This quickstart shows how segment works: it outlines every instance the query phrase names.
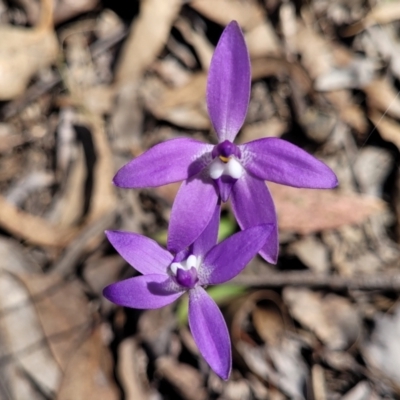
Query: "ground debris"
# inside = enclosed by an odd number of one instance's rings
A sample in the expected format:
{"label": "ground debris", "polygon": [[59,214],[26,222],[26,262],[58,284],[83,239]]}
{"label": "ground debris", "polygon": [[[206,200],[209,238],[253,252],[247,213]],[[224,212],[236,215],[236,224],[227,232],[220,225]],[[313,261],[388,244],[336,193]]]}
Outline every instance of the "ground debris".
{"label": "ground debris", "polygon": [[[400,225],[400,103],[399,90],[400,66],[399,3],[394,1],[344,1],[172,0],[139,0],[135,2],[52,0],[0,0],[0,398],[10,400],[124,399],[315,400],[370,400],[398,398],[400,391],[399,361]],[[144,234],[165,245],[171,209],[180,181],[164,187],[135,190],[118,189],[111,183],[115,173],[123,164],[164,140],[187,137],[206,142],[215,141],[206,105],[207,72],[221,30],[234,18],[242,26],[252,65],[252,89],[248,114],[237,141],[241,143],[274,136],[294,143],[328,164],[338,176],[340,186],[333,190],[298,189],[267,183],[276,204],[280,233],[280,257],[275,267],[256,257],[242,274],[215,296],[230,330],[233,352],[233,370],[228,383],[211,372],[196,346],[187,323],[187,298],[160,310],[134,310],[117,307],[102,296],[102,288],[115,281],[136,276],[138,272],[124,261],[105,239],[104,230],[121,229]],[[237,228],[228,202],[223,208],[223,229],[233,233]]]}

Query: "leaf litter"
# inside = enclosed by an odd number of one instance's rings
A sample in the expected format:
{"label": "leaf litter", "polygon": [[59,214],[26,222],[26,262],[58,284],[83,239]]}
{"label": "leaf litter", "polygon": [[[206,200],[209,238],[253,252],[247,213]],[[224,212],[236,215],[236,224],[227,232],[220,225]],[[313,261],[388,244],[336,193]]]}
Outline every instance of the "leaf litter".
{"label": "leaf litter", "polygon": [[[398,92],[400,72],[399,6],[395,1],[380,1],[343,3],[322,1],[193,0],[188,2],[144,0],[122,5],[92,1],[0,1],[0,119],[0,287],[0,398],[9,399],[204,399],[363,399],[396,398],[400,395],[398,334],[399,252],[399,217],[400,101]],[[117,189],[110,184],[115,171],[128,160],[163,140],[185,136],[208,141],[210,128],[205,101],[205,87],[210,58],[223,27],[235,18],[243,28],[251,56],[253,85],[248,117],[238,139],[243,142],[269,136],[286,138],[329,164],[339,176],[340,188],[330,191],[298,190],[267,183],[277,206],[281,234],[280,259],[275,268],[257,259],[234,281],[242,285],[239,290],[223,289],[217,299],[229,325],[234,351],[232,380],[222,382],[201,359],[181,315],[186,303],[160,311],[140,311],[117,308],[102,298],[101,291],[108,283],[137,274],[116,255],[104,238],[104,229],[126,229],[164,240],[173,199],[180,185],[131,192]],[[237,229],[228,204],[224,209],[224,229],[232,233]]]}

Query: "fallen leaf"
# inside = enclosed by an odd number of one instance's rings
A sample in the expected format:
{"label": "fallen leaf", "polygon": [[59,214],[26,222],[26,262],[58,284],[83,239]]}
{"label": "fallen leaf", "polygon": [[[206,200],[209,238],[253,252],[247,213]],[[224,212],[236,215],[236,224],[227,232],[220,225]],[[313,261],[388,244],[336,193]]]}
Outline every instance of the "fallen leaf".
{"label": "fallen leaf", "polygon": [[52,246],[61,247],[66,245],[73,237],[76,233],[76,230],[71,228],[63,229],[59,226],[48,223],[45,219],[35,216],[15,207],[14,205],[6,201],[4,197],[0,196],[0,225],[7,230],[16,236],[32,243],[47,246]]}
{"label": "fallen leaf", "polygon": [[324,296],[319,292],[315,292],[308,289],[285,287],[283,293],[283,298],[289,309],[293,317],[299,321],[303,326],[311,330],[325,345],[334,350],[346,349],[356,341],[360,333],[361,327],[361,322],[358,313],[353,305],[346,298],[332,294]]}
{"label": "fallen leaf", "polygon": [[370,216],[376,214],[385,212],[387,209],[386,204],[378,198],[356,194],[343,193],[337,190],[325,190],[303,189],[289,187],[268,182],[268,186],[270,190],[276,206],[279,224],[279,228],[283,231],[293,231],[302,234],[308,234],[320,231],[338,228],[345,225],[358,224],[363,222]]}
{"label": "fallen leaf", "polygon": [[40,70],[51,65],[56,59],[58,52],[58,41],[53,29],[53,21],[52,17],[53,7],[53,0],[42,0],[41,4],[42,8],[41,22],[34,28],[25,28],[8,25],[0,25],[0,37],[2,38],[0,42],[0,100],[8,100],[13,99],[21,95],[24,91],[32,77]]}

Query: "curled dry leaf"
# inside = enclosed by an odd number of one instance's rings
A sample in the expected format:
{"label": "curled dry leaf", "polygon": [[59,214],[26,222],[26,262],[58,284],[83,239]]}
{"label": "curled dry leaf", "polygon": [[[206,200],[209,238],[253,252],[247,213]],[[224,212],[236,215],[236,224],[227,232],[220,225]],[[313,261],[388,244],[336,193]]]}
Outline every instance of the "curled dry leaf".
{"label": "curled dry leaf", "polygon": [[28,84],[30,79],[41,69],[50,65],[55,61],[58,53],[58,41],[52,27],[53,0],[42,0],[42,12],[41,21],[34,29],[3,25],[0,26],[0,100],[8,100],[13,99],[21,95],[24,91]]}
{"label": "curled dry leaf", "polygon": [[0,226],[12,233],[19,238],[26,240],[31,243],[46,246],[64,247],[76,234],[76,229],[70,228],[63,228],[49,223],[44,219],[33,215],[19,209],[7,201],[4,197],[0,196]]}
{"label": "curled dry leaf", "polygon": [[301,289],[286,287],[283,292],[283,297],[293,317],[297,319],[301,324],[315,333],[317,337],[331,349],[338,350],[347,348],[353,344],[357,339],[360,333],[361,323],[359,316],[355,308],[346,298],[332,294],[326,295],[324,298],[321,293],[312,291],[307,289]]}
{"label": "curled dry leaf", "polygon": [[346,225],[363,223],[370,215],[386,212],[386,206],[382,200],[373,197],[356,194],[343,193],[336,190],[321,190],[290,188],[286,186],[268,183],[268,186],[274,199],[277,211],[279,223],[279,228],[284,231],[292,231],[303,234],[308,234],[324,230],[333,229]]}

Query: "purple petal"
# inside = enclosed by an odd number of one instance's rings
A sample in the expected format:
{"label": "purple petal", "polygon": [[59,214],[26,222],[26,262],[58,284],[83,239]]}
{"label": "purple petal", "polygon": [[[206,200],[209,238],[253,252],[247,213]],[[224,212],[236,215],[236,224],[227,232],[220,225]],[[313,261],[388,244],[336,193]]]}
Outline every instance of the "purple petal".
{"label": "purple petal", "polygon": [[217,191],[211,179],[203,178],[201,173],[183,182],[178,192],[173,205],[169,225],[167,247],[172,253],[177,253],[192,244],[200,235],[208,225],[215,211],[218,199]]}
{"label": "purple petal", "polygon": [[223,202],[227,202],[230,196],[232,189],[233,186],[236,181],[237,180],[227,175],[222,175],[221,177],[215,180],[216,185],[217,185],[220,197]]}
{"label": "purple petal", "polygon": [[211,249],[204,259],[201,273],[205,274],[204,279],[199,280],[202,285],[209,284],[218,284],[223,283],[233,278],[242,271],[251,260],[261,249],[265,244],[267,240],[274,228],[274,224],[263,224],[246,229],[231,236]]}
{"label": "purple petal", "polygon": [[196,288],[189,291],[189,324],[192,334],[201,354],[213,370],[218,375],[224,380],[228,380],[231,370],[231,348],[228,330],[225,321],[219,308],[202,287],[198,286]]}
{"label": "purple petal", "polygon": [[195,140],[184,138],[179,138],[166,141],[156,145],[121,168],[115,176],[113,181],[115,185],[124,188],[132,188],[153,187],[183,180],[199,172],[205,166],[202,157],[206,153],[212,151],[213,146]]}
{"label": "purple petal", "polygon": [[212,247],[216,245],[218,236],[218,232],[220,219],[220,208],[221,210],[220,204],[217,204],[215,210],[209,223],[199,237],[195,240],[193,244],[191,253],[197,256],[204,256]]}
{"label": "purple petal", "polygon": [[308,188],[332,188],[337,186],[338,181],[333,171],[325,164],[303,150],[287,141],[277,138],[265,138],[250,142],[240,146],[244,160],[248,160],[244,165],[246,169],[260,179],[295,187]]}
{"label": "purple petal", "polygon": [[161,247],[153,240],[144,236],[135,233],[122,231],[105,231],[106,235],[108,239],[113,246],[124,259],[137,270],[143,274],[167,274],[167,267],[171,264],[173,257],[169,252]]}
{"label": "purple petal", "polygon": [[171,278],[165,275],[151,274],[132,278],[115,283],[108,286],[103,290],[103,294],[107,299],[116,304],[127,307],[141,309],[153,309],[162,307],[171,303],[181,296],[184,292]]}
{"label": "purple petal", "polygon": [[249,102],[251,81],[249,56],[245,41],[241,30],[236,21],[232,21],[225,29],[220,38],[212,58],[208,76],[207,87],[207,103],[209,115],[220,142],[227,140],[233,141],[242,126],[245,119]]}
{"label": "purple petal", "polygon": [[269,223],[274,224],[273,230],[264,246],[259,253],[264,259],[271,263],[275,264],[278,258],[279,244],[278,238],[277,219],[275,208],[272,198],[268,189],[264,182],[247,173],[245,173],[236,183],[233,187],[231,198],[233,211],[241,228],[244,229],[261,224]]}

